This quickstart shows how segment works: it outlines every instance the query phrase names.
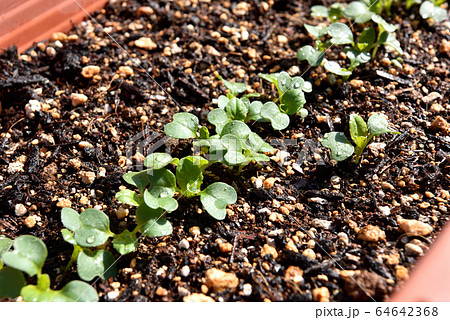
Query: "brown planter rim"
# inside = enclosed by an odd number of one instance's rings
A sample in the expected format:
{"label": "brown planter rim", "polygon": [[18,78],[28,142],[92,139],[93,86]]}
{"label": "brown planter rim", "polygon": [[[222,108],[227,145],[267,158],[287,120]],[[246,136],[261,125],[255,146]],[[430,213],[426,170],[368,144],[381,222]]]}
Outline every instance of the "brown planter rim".
{"label": "brown planter rim", "polygon": [[12,45],[17,46],[19,53],[30,47],[33,43],[47,39],[55,32],[67,32],[76,24],[83,20],[86,16],[86,12],[91,13],[101,8],[106,4],[107,0],[0,0],[0,52]]}

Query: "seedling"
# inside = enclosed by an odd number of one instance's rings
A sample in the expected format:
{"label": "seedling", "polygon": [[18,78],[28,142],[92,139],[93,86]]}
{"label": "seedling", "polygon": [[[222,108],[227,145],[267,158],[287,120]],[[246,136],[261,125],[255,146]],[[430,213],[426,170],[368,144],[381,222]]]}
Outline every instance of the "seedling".
{"label": "seedling", "polygon": [[326,148],[330,149],[332,158],[338,161],[343,161],[355,153],[355,163],[358,163],[365,148],[372,139],[373,137],[388,133],[400,134],[400,132],[392,131],[388,129],[388,123],[382,114],[373,114],[366,123],[359,115],[353,114],[350,117],[349,129],[351,138],[356,146],[354,147],[347,139],[344,133],[340,132],[332,132],[325,134],[321,144]]}
{"label": "seedling", "polygon": [[[299,61],[306,60],[310,66],[321,66],[328,71],[332,73],[343,77],[344,80],[347,80],[355,68],[362,64],[369,62],[371,58],[374,58],[380,45],[387,45],[393,47],[399,54],[403,54],[399,41],[395,37],[394,33],[396,27],[386,22],[379,14],[384,10],[390,11],[391,1],[358,1],[352,2],[345,8],[341,5],[335,6],[333,13],[325,7],[321,6],[314,6],[312,12],[314,16],[328,17],[333,23],[328,26],[314,26],[306,24],[304,25],[306,29],[316,40],[315,46],[308,45],[304,46],[298,51],[297,56]],[[347,45],[342,49],[350,61],[350,65],[346,68],[341,67],[337,62],[327,60],[325,56],[325,51],[331,46],[337,45]],[[348,26],[340,22],[336,22],[342,15],[354,20],[356,24],[365,24],[371,21],[376,24],[378,30],[373,26],[365,27],[360,33],[356,43],[353,34]]]}
{"label": "seedling", "polygon": [[[173,197],[176,192],[188,198],[199,196],[202,203],[208,213],[213,217],[219,220],[225,219],[227,206],[235,203],[237,199],[237,194],[231,186],[221,182],[213,183],[202,191],[201,187],[203,182],[203,171],[214,162],[199,156],[189,156],[181,159],[173,158],[169,154],[155,153],[148,156],[144,163],[151,168],[143,171],[124,174],[124,180],[138,188],[140,194],[130,190],[122,190],[116,194],[116,198],[123,203],[138,207],[136,216],[138,224],[137,231],[152,237],[166,235],[172,232],[172,228],[169,222],[161,217],[164,211],[171,212],[178,208],[178,203]],[[176,166],[175,174],[165,168],[170,162]],[[211,197],[215,197],[216,201],[211,202]],[[205,139],[200,141],[209,141]]]}
{"label": "seedling", "polygon": [[303,118],[307,117],[308,111],[303,107],[306,101],[304,92],[312,92],[312,87],[311,83],[298,76],[292,78],[287,72],[279,72],[281,73],[264,74],[260,73],[259,76],[269,82],[274,84],[278,92],[280,104],[280,110],[284,113],[288,115],[301,114],[299,115]]}
{"label": "seedling", "polygon": [[445,1],[446,0],[431,0],[429,1],[424,1],[421,5],[419,11],[420,14],[423,19],[426,19],[430,18],[437,22],[441,22],[445,20],[447,17],[447,11],[444,9],[440,7]]}
{"label": "seedling", "polygon": [[[52,290],[50,287],[50,278],[48,274],[42,274],[42,268],[47,257],[47,249],[44,243],[39,239],[33,236],[27,235],[17,237],[14,241],[6,238],[0,238],[0,249],[1,259],[6,266],[0,270],[0,296],[14,298],[21,295],[25,301],[34,302],[48,302],[52,301],[63,302],[94,302],[98,301],[98,296],[96,291],[88,284],[84,282],[75,280],[68,283],[60,290]],[[37,285],[30,284],[26,285],[26,281],[23,272],[27,273],[29,277],[37,276]],[[14,250],[10,250],[12,244]]]}

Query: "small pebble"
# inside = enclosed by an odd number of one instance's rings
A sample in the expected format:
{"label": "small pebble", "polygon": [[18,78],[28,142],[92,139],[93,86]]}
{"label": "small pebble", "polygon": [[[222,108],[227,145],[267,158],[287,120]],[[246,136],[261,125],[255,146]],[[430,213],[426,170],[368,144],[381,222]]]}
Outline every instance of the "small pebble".
{"label": "small pebble", "polygon": [[200,235],[201,233],[200,228],[198,226],[194,226],[189,229],[189,231],[190,235],[194,237],[194,238]]}
{"label": "small pebble", "polygon": [[107,293],[108,299],[112,301],[113,301],[119,298],[120,294],[121,295],[120,291],[111,291]]}
{"label": "small pebble", "polygon": [[289,266],[286,270],[285,275],[284,277],[286,282],[291,281],[298,285],[302,285],[304,282],[303,274],[303,270],[296,266]]}
{"label": "small pebble", "polygon": [[156,295],[161,296],[167,296],[168,292],[168,290],[162,287],[158,287],[156,290]]}
{"label": "small pebble", "polygon": [[88,99],[86,95],[82,94],[72,93],[70,98],[73,106],[77,106],[85,103]]}
{"label": "small pebble", "polygon": [[312,294],[313,292],[313,297],[314,301],[321,302],[329,302],[329,299],[330,293],[327,287],[320,287],[322,288],[317,288],[313,289]]}
{"label": "small pebble", "polygon": [[32,216],[28,216],[24,221],[24,224],[29,228],[33,228],[36,224],[36,218],[33,214]]}
{"label": "small pebble", "polygon": [[424,254],[423,249],[419,246],[412,243],[407,243],[405,246],[405,254],[411,256],[420,256]]}
{"label": "small pebble", "polygon": [[309,249],[305,249],[302,254],[307,257],[313,260],[317,259],[316,258],[315,252],[312,249],[308,248]]}
{"label": "small pebble", "polygon": [[190,269],[189,266],[186,265],[182,267],[180,271],[180,275],[183,277],[188,277],[190,273]]}
{"label": "small pebble", "polygon": [[117,218],[120,220],[124,219],[129,213],[129,209],[126,208],[122,205],[117,209],[116,214]]}
{"label": "small pebble", "polygon": [[325,220],[314,218],[316,219],[313,219],[311,224],[312,224],[313,227],[320,228],[327,230],[331,229],[332,221]]}
{"label": "small pebble", "polygon": [[193,293],[189,295],[184,297],[183,296],[183,301],[186,302],[214,302],[216,301],[212,298],[202,293]]}
{"label": "small pebble", "polygon": [[185,249],[185,250],[189,249],[190,246],[188,241],[186,239],[182,239],[178,244],[178,247],[181,249]]}
{"label": "small pebble", "polygon": [[261,257],[264,257],[266,255],[271,254],[274,259],[276,259],[278,256],[278,254],[275,248],[267,244],[264,244],[263,248],[261,250]]}
{"label": "small pebble", "polygon": [[149,50],[153,50],[157,48],[157,44],[153,42],[150,38],[144,37],[142,37],[135,41],[135,46],[136,46],[142,49]]}
{"label": "small pebble", "polygon": [[15,205],[15,215],[18,216],[22,216],[26,214],[27,213],[27,209],[26,208],[23,204],[20,203]]}
{"label": "small pebble", "polygon": [[83,183],[87,185],[92,184],[95,180],[96,176],[94,172],[88,171],[82,171],[78,174],[80,174],[81,179]]}
{"label": "small pebble", "polygon": [[263,181],[263,188],[266,189],[271,189],[273,186],[275,182],[275,178],[271,177],[266,179]]}
{"label": "small pebble", "polygon": [[433,231],[433,227],[430,225],[426,223],[417,220],[409,219],[404,219],[400,217],[397,220],[399,227],[405,233],[410,235],[425,236],[429,234]]}
{"label": "small pebble", "polygon": [[358,239],[360,240],[367,241],[371,242],[384,241],[386,240],[386,236],[384,231],[379,228],[378,226],[368,225],[361,228],[358,234]]}
{"label": "small pebble", "polygon": [[100,68],[99,66],[89,65],[90,66],[86,66],[83,68],[81,73],[83,77],[89,79],[100,73]]}
{"label": "small pebble", "polygon": [[247,283],[243,285],[243,295],[246,296],[250,296],[252,293],[252,285],[248,283]]}
{"label": "small pebble", "polygon": [[223,271],[216,268],[213,268],[206,271],[205,276],[205,283],[207,287],[215,292],[220,292],[228,289],[235,290],[239,283],[239,278],[233,273],[228,273]]}

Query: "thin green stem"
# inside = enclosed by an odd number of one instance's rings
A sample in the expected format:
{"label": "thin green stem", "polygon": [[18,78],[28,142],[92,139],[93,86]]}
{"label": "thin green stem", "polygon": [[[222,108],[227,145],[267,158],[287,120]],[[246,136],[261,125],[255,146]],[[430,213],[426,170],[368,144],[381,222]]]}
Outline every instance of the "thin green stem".
{"label": "thin green stem", "polygon": [[67,272],[72,265],[77,259],[79,254],[82,250],[82,248],[80,246],[76,245],[74,245],[74,247],[71,258],[69,262],[64,270],[64,272]]}

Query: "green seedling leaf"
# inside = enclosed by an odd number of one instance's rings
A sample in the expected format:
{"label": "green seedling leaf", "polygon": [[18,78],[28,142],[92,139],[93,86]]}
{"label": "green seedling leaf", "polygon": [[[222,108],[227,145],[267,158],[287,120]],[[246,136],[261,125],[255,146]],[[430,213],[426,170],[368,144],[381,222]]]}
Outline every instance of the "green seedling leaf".
{"label": "green seedling leaf", "polygon": [[[150,180],[151,188],[158,186],[158,187],[162,187],[170,189],[175,190],[176,186],[176,180],[175,176],[172,172],[167,169],[163,168],[164,169],[154,170],[153,173],[147,178]],[[180,165],[178,162],[178,166]]]}
{"label": "green seedling leaf", "polygon": [[308,110],[304,108],[302,108],[299,113],[301,118],[303,119],[307,117],[308,115]]}
{"label": "green seedling leaf", "polygon": [[[251,132],[253,133],[250,133],[247,140],[246,139],[246,144],[245,144],[247,149],[256,152],[272,152],[276,150],[269,144],[265,142],[264,141],[260,136],[255,133]],[[268,160],[263,160],[266,161]]]}
{"label": "green seedling leaf", "polygon": [[340,22],[335,22],[328,27],[327,32],[328,30],[328,35],[331,37],[330,42],[333,44],[338,45],[349,44],[353,44],[353,34],[349,27],[346,25]]}
{"label": "green seedling leaf", "polygon": [[315,66],[319,66],[322,62],[325,56],[325,52],[320,50],[318,50],[313,47],[309,45],[306,45],[299,49],[298,53],[297,54],[297,59],[300,61],[307,60],[309,65],[315,67]]}
{"label": "green seedling leaf", "polygon": [[383,32],[382,36],[380,37],[384,40],[378,42],[380,42],[383,43],[392,47],[401,55],[403,54],[403,51],[400,45],[400,42],[396,39],[394,34],[390,33]]}
{"label": "green seedling leaf", "polygon": [[6,297],[15,298],[20,295],[21,290],[26,284],[25,278],[22,271],[9,267],[5,267],[0,270],[0,297]]}
{"label": "green seedling leaf", "polygon": [[137,193],[128,189],[124,189],[116,193],[115,198],[119,201],[126,204],[134,206],[139,206],[142,202],[142,200]]}
{"label": "green seedling leaf", "polygon": [[105,243],[108,239],[110,237],[114,236],[109,227],[109,219],[106,214],[99,210],[90,208],[91,209],[87,209],[80,214],[80,220],[82,224],[80,228],[75,231],[75,238],[78,244],[83,247],[94,247],[99,246]]}
{"label": "green seedling leaf", "polygon": [[250,104],[248,109],[249,111],[248,116],[248,120],[251,121],[257,121],[261,119],[261,110],[263,106],[262,102],[258,101],[255,101]]}
{"label": "green seedling leaf", "polygon": [[344,13],[345,16],[355,20],[356,23],[364,23],[368,22],[372,18],[373,12],[368,9],[370,8],[363,3],[358,1],[353,1],[355,2],[352,2],[345,8]]}
{"label": "green seedling leaf", "polygon": [[354,146],[350,143],[342,132],[330,132],[326,133],[321,143],[325,147],[331,150],[331,154],[332,158],[338,161],[342,161],[346,159],[352,155],[354,151]]}
{"label": "green seedling leaf", "polygon": [[73,232],[77,230],[81,227],[81,223],[79,215],[76,211],[70,208],[63,208],[61,212],[61,218],[62,222],[65,227]]}
{"label": "green seedling leaf", "polygon": [[234,188],[225,183],[217,182],[210,185],[204,190],[201,193],[200,199],[204,207],[209,214],[213,217],[218,220],[223,220],[226,216],[226,206],[233,204],[237,201],[237,196],[236,192]]}
{"label": "green seedling leaf", "polygon": [[276,85],[277,83],[277,78],[278,78],[276,73],[271,74],[267,74],[259,73],[258,76],[263,79],[267,81]]}
{"label": "green seedling leaf", "polygon": [[423,19],[433,18],[432,19],[437,22],[441,22],[444,21],[447,17],[447,11],[439,6],[439,4],[435,5],[430,1],[426,1],[421,4],[421,5],[419,9],[419,12]]}
{"label": "green seedling leaf", "polygon": [[98,302],[98,295],[94,288],[88,284],[81,281],[76,280],[68,283],[62,290],[58,291],[56,295],[53,300],[55,302]]}
{"label": "green seedling leaf", "polygon": [[400,134],[400,132],[392,131],[388,129],[388,122],[382,114],[376,113],[371,116],[368,120],[367,124],[369,132],[371,136],[378,136],[387,133],[393,133]]}
{"label": "green seedling leaf", "polygon": [[361,139],[363,142],[366,138],[368,134],[368,130],[367,125],[363,119],[363,118],[358,115],[354,114],[350,114],[349,128],[350,134],[352,139],[355,143],[357,146],[361,144]]}
{"label": "green seedling leaf", "polygon": [[80,278],[86,281],[90,281],[98,276],[102,279],[108,279],[111,277],[115,277],[117,273],[117,266],[114,257],[110,251],[104,250],[99,250],[91,253],[84,250],[78,255],[77,263],[78,267],[77,271]]}
{"label": "green seedling leaf", "polygon": [[75,241],[74,234],[74,233],[70,231],[67,229],[62,229],[61,231],[64,241],[68,242],[69,243],[74,246],[79,244]]}
{"label": "green seedling leaf", "polygon": [[[209,132],[208,128],[204,126],[202,126],[201,128],[200,126],[199,133],[199,138],[202,139],[208,139],[210,135]],[[177,160],[176,165],[178,165],[179,161],[178,162]]]}
{"label": "green seedling leaf", "polygon": [[209,122],[215,126],[217,135],[218,134],[220,134],[223,128],[230,120],[229,116],[228,116],[226,111],[218,108],[213,110],[208,113],[207,118]]}
{"label": "green seedling leaf", "polygon": [[303,106],[306,102],[306,100],[303,91],[299,89],[292,89],[287,91],[282,95],[280,99],[281,105],[280,107],[283,112],[289,115],[293,115],[298,113],[303,107]]}
{"label": "green seedling leaf", "polygon": [[227,97],[223,95],[221,95],[220,97],[219,95],[218,102],[218,107],[221,109],[225,109],[225,107],[229,101],[230,99]]}
{"label": "green seedling leaf", "polygon": [[199,121],[197,117],[190,113],[183,112],[173,115],[173,122],[169,123],[165,126],[164,131],[168,136],[179,139],[184,139],[193,138],[197,137],[197,128],[199,124]]}
{"label": "green seedling leaf", "polygon": [[304,24],[305,29],[313,36],[317,39],[319,39],[323,36],[327,34],[328,30],[328,28],[323,26],[313,26],[308,24]]}
{"label": "green seedling leaf", "polygon": [[229,119],[234,120],[239,120],[243,121],[246,117],[248,111],[244,103],[240,99],[236,98],[232,98],[227,104],[225,108],[226,113]]}
{"label": "green seedling leaf", "polygon": [[30,302],[52,302],[55,297],[58,291],[50,290],[50,278],[46,273],[38,277],[37,285],[28,285],[22,288],[21,295],[25,301]]}
{"label": "green seedling leaf", "polygon": [[163,218],[163,211],[161,208],[157,209],[152,209],[144,204],[137,208],[136,216],[136,220],[138,224],[139,230],[141,232],[145,235],[150,237],[154,237],[165,236],[171,234],[173,230],[172,226],[169,221]]}
{"label": "green seedling leaf", "polygon": [[201,167],[207,164],[208,162],[207,160],[201,157],[194,157],[186,157],[181,159],[179,164],[176,170],[176,180],[183,194],[184,192],[188,198],[200,192],[201,185],[203,181],[203,176]]}
{"label": "green seedling leaf", "polygon": [[371,56],[369,52],[361,52],[352,48],[350,49],[344,49],[345,54],[346,52],[347,57],[350,61],[349,71],[353,70],[355,68],[361,64],[369,62],[371,58]]}
{"label": "green seedling leaf", "polygon": [[29,276],[40,275],[43,266],[47,256],[47,249],[44,243],[39,239],[33,236],[28,235],[24,235],[16,238],[13,242],[14,251],[4,252],[1,257],[3,261],[7,266],[26,272]]}
{"label": "green seedling leaf", "polygon": [[341,3],[335,3],[331,5],[329,11],[329,15],[328,15],[331,21],[334,22],[340,19],[342,16],[344,12],[345,8]]}
{"label": "green seedling leaf", "polygon": [[367,27],[369,28],[364,28],[359,37],[356,45],[359,51],[368,51],[372,48],[374,44],[376,39],[375,30],[373,27]]}
{"label": "green seedling leaf", "polygon": [[113,241],[113,246],[121,255],[125,255],[135,251],[137,247],[138,243],[137,239],[135,234],[127,230],[125,230],[120,234],[115,237]]}
{"label": "green seedling leaf", "polygon": [[3,236],[0,236],[0,270],[2,269],[3,265],[3,263],[1,259],[1,255],[5,252],[7,252],[11,247],[13,242],[12,241],[12,240]]}
{"label": "green seedling leaf", "polygon": [[241,142],[240,144],[239,138],[234,135],[230,134],[225,134],[227,135],[222,136],[220,140],[220,143],[226,152],[224,156],[224,159],[228,165],[238,165],[242,163],[246,160],[245,156],[241,153],[242,149]]}
{"label": "green seedling leaf", "polygon": [[327,7],[320,5],[316,5],[311,7],[311,16],[316,17],[328,17],[329,15],[329,11]]}
{"label": "green seedling leaf", "polygon": [[290,121],[289,116],[281,112],[279,108],[275,103],[271,102],[268,102],[264,104],[260,110],[260,113],[261,117],[266,119],[270,121],[272,126],[275,130],[282,130],[286,128],[289,124]]}
{"label": "green seedling leaf", "polygon": [[376,23],[377,23],[381,31],[394,32],[396,29],[397,28],[393,25],[388,23],[380,16],[375,14],[370,18]]}
{"label": "green seedling leaf", "polygon": [[171,155],[166,153],[153,153],[151,154],[145,158],[144,162],[144,166],[152,168],[156,170],[161,169],[168,165],[168,164],[172,162],[173,159]]}
{"label": "green seedling leaf", "polygon": [[337,62],[331,61],[327,61],[324,66],[326,70],[332,73],[342,76],[349,76],[353,73],[341,67],[340,66]]}
{"label": "green seedling leaf", "polygon": [[247,138],[251,131],[251,130],[246,124],[241,121],[234,120],[232,121],[231,121],[226,124],[221,132],[221,137],[226,134],[231,134],[239,138],[240,139],[245,139]]}
{"label": "green seedling leaf", "polygon": [[122,178],[128,183],[135,186],[139,189],[142,194],[144,190],[150,182],[149,175],[152,171],[150,170],[142,170],[144,171],[136,172],[132,172],[124,174]]}
{"label": "green seedling leaf", "polygon": [[223,79],[219,74],[217,77],[217,78],[222,81],[225,86],[230,90],[230,92],[233,96],[237,96],[237,95],[246,91],[247,87],[248,86],[244,83],[231,82]]}
{"label": "green seedling leaf", "polygon": [[161,208],[168,212],[170,212],[175,211],[178,207],[178,202],[174,199],[171,197],[165,197],[159,198],[155,197],[147,188],[144,193],[144,200],[146,205],[153,209]]}

